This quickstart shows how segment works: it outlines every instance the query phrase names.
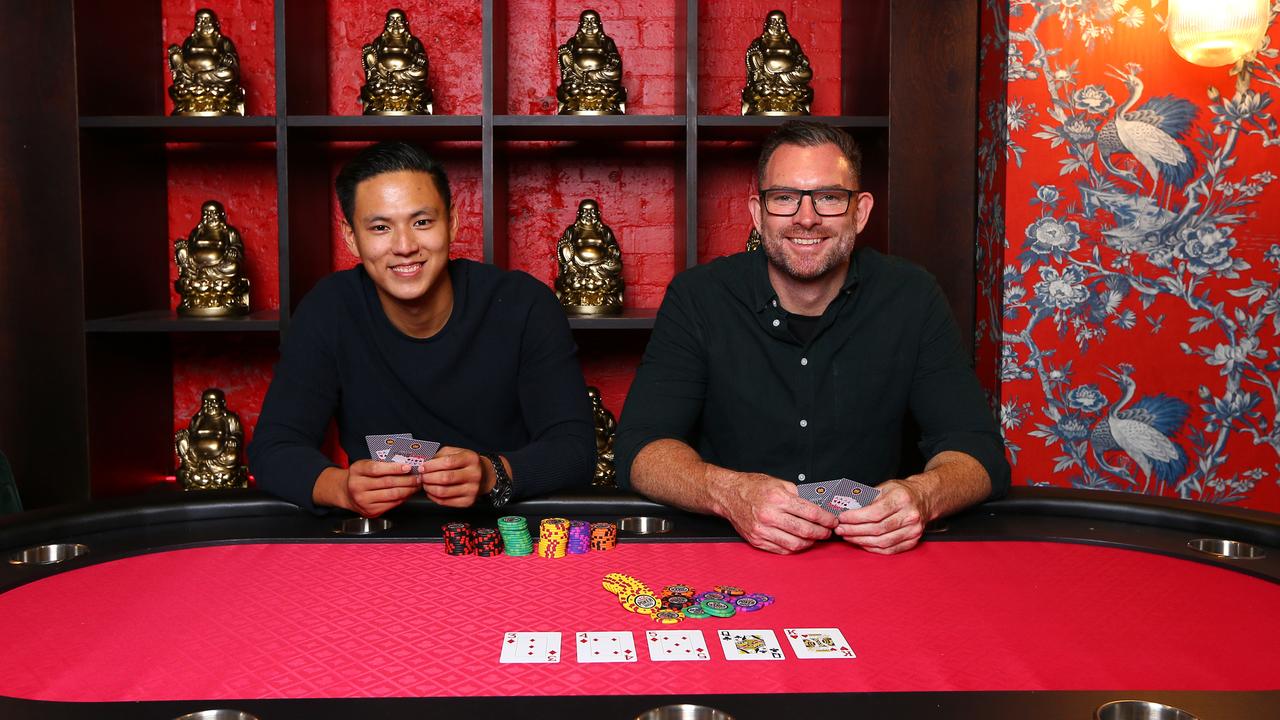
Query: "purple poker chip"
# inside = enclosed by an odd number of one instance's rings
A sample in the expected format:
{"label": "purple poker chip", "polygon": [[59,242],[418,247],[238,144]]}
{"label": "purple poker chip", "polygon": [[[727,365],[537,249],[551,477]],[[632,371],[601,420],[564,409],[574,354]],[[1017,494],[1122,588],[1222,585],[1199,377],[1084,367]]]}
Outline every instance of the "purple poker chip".
{"label": "purple poker chip", "polygon": [[752,597],[762,606],[768,606],[774,604],[775,598],[770,595],[762,593],[750,593],[752,594],[742,597]]}
{"label": "purple poker chip", "polygon": [[724,593],[712,591],[700,593],[697,599],[702,600],[728,601],[728,596]]}
{"label": "purple poker chip", "polygon": [[746,612],[755,612],[765,607],[756,598],[744,595],[732,599],[732,603],[740,610]]}

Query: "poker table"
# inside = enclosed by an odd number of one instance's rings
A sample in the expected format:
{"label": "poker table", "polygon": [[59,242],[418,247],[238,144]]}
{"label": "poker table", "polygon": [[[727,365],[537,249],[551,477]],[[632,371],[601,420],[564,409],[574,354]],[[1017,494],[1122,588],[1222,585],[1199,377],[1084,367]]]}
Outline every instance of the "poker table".
{"label": "poker table", "polygon": [[[612,521],[639,516],[660,533],[621,533],[615,549],[562,558],[449,556],[442,550],[442,525],[453,520],[494,527],[494,513],[450,511],[416,500],[386,515],[391,527],[360,535],[335,531],[365,524],[337,514],[319,517],[253,491],[165,492],[0,518],[0,627],[0,718],[174,718],[201,710],[235,709],[264,720],[349,717],[426,718],[631,718],[661,705],[690,704],[715,708],[737,719],[783,717],[1089,718],[1110,700],[1142,700],[1176,707],[1203,719],[1280,717],[1280,517],[1265,513],[1114,493],[1024,487],[932,527],[919,548],[884,558],[832,540],[788,558],[753,550],[719,519],[684,513],[606,490],[516,503],[502,514],[524,515],[534,531],[543,517]],[[624,609],[600,582],[610,571],[628,574],[655,588],[682,582],[702,589],[725,583],[773,596],[775,603],[756,612],[663,625]],[[580,665],[575,658],[575,632],[627,631],[635,635],[636,661]],[[704,661],[658,662],[649,657],[646,630],[701,629],[711,656]],[[508,631],[562,633],[560,662],[534,665],[498,662]],[[716,640],[719,630],[773,630],[784,650],[782,660],[730,661]],[[803,660],[783,639],[787,628],[839,628],[856,656]],[[36,565],[27,548],[56,544],[82,552],[62,562]]]}

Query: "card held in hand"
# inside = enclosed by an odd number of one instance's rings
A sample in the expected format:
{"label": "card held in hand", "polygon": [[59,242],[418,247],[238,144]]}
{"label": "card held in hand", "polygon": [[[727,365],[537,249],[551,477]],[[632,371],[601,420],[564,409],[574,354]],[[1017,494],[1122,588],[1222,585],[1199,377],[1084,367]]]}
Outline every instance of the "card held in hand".
{"label": "card held in hand", "polygon": [[813,503],[834,514],[839,514],[845,510],[857,507],[864,507],[876,499],[880,493],[879,489],[844,478],[835,480],[796,485],[799,497]]}

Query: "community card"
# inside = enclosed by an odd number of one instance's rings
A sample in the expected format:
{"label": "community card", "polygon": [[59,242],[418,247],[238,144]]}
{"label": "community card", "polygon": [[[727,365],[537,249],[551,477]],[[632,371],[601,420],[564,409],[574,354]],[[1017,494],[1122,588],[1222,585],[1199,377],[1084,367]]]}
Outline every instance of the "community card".
{"label": "community card", "polygon": [[389,455],[392,442],[397,439],[412,439],[411,433],[399,433],[401,434],[379,435],[366,435],[366,442],[370,453],[371,459],[385,461]]}
{"label": "community card", "polygon": [[718,634],[726,660],[781,660],[785,659],[782,649],[773,631],[765,629],[757,630],[721,630]]}
{"label": "community card", "polygon": [[387,459],[392,462],[398,462],[408,464],[418,469],[428,460],[435,456],[440,447],[440,443],[436,442],[419,440],[411,437],[407,439],[403,438],[392,439],[389,455]]}
{"label": "community card", "polygon": [[857,658],[838,628],[789,628],[784,630],[784,634],[788,639],[796,656],[801,659],[848,658]]}
{"label": "community card", "polygon": [[649,654],[651,661],[705,661],[710,659],[709,652],[702,631],[695,629],[687,630],[651,630],[646,633]]}
{"label": "community card", "polygon": [[540,664],[560,662],[561,632],[506,632],[503,637],[503,643],[499,662],[505,664]]}
{"label": "community card", "polygon": [[632,633],[628,631],[621,632],[577,632],[577,663],[617,663],[636,662],[637,656]]}

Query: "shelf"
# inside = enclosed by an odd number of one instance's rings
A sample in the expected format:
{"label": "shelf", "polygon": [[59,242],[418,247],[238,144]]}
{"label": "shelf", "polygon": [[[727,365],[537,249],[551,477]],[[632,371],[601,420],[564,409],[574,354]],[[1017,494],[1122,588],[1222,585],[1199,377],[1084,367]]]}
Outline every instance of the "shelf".
{"label": "shelf", "polygon": [[79,125],[82,131],[109,134],[111,139],[129,140],[140,142],[235,142],[275,141],[277,118],[270,116],[237,117],[111,116],[85,116],[80,118]]}
{"label": "shelf", "polygon": [[775,128],[789,120],[798,119],[815,120],[848,130],[869,129],[889,129],[889,116],[699,116],[696,121],[699,140],[761,140]]}
{"label": "shelf", "polygon": [[592,317],[576,316],[569,316],[569,326],[575,330],[589,330],[652,329],[656,318],[657,310],[650,308],[642,309],[624,309],[623,313],[617,315]]}
{"label": "shelf", "polygon": [[604,140],[617,141],[684,140],[687,120],[685,115],[612,115],[590,116],[534,115],[494,115],[493,120],[496,136],[502,140]]}
{"label": "shelf", "polygon": [[482,117],[477,115],[353,116],[311,115],[289,115],[286,122],[291,136],[303,139],[327,141],[370,141],[411,138],[427,140],[461,140],[480,141],[482,137]]}
{"label": "shelf", "polygon": [[147,311],[85,321],[86,333],[165,333],[198,332],[278,332],[280,323],[279,310],[272,309],[254,312],[247,316],[224,318],[201,318],[179,317],[175,311]]}

